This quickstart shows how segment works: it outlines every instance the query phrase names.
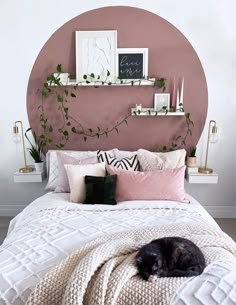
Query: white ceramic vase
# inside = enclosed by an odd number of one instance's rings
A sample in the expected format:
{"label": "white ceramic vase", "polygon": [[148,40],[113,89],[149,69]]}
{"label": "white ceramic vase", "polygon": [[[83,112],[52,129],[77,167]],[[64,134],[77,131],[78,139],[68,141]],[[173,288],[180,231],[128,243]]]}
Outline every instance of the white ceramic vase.
{"label": "white ceramic vase", "polygon": [[41,162],[34,163],[35,169],[37,172],[41,172],[44,171],[44,162],[43,161]]}

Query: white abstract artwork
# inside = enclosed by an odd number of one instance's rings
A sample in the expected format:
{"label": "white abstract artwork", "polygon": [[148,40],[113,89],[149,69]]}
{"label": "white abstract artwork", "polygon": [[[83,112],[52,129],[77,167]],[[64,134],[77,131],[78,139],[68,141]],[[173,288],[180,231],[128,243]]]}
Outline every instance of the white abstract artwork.
{"label": "white abstract artwork", "polygon": [[90,75],[93,73],[96,79],[98,78],[103,81],[114,81],[116,73],[115,68],[115,57],[117,45],[117,31],[76,31],[76,78],[77,82],[84,81],[84,75]]}
{"label": "white abstract artwork", "polygon": [[157,111],[162,111],[163,107],[167,107],[166,108],[168,111],[170,107],[170,94],[168,93],[164,94],[166,93],[158,93],[154,95],[154,109]]}

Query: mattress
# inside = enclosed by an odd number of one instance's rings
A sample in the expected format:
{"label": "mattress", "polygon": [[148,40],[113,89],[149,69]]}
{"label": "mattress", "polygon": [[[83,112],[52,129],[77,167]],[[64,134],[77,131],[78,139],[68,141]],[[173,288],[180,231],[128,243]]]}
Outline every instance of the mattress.
{"label": "mattress", "polygon": [[103,205],[87,205],[77,204],[69,202],[69,194],[59,193],[48,193],[33,202],[11,221],[7,236],[0,248],[0,305],[23,305],[27,300],[31,292],[47,272],[62,260],[81,247],[90,241],[105,235],[158,225],[180,223],[208,224],[218,230],[220,229],[214,220],[198,202],[192,196],[187,195],[191,203],[187,204],[173,201],[130,201],[122,202],[115,206]]}

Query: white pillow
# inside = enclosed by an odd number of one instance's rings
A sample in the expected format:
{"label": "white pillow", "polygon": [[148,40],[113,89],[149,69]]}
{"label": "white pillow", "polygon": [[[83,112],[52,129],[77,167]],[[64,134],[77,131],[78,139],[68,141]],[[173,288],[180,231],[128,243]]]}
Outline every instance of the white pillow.
{"label": "white pillow", "polygon": [[138,159],[140,164],[141,171],[151,171],[159,169],[172,169],[179,168],[185,165],[186,150],[182,149],[178,150],[164,153],[157,153],[142,149],[137,150]]}
{"label": "white pillow", "polygon": [[111,165],[117,168],[134,171],[137,171],[139,168],[139,163],[138,159],[137,154],[136,154],[129,158],[127,157],[122,159],[118,159],[115,157],[111,156],[109,152],[101,151],[99,150],[97,153],[98,162],[104,162],[109,165]]}
{"label": "white pillow", "polygon": [[[97,156],[97,151],[71,151],[53,150],[49,150],[46,155],[47,168],[48,180],[47,184],[45,188],[48,191],[54,191],[58,185],[58,173],[59,175],[58,169],[57,152],[64,153],[72,157],[79,159],[84,159],[92,157]],[[114,156],[114,154],[113,150],[110,150],[109,153]]]}
{"label": "white pillow", "polygon": [[135,155],[137,155],[137,151],[126,151],[120,150],[116,148],[114,149],[113,150],[114,154],[117,159],[120,160],[124,158],[130,158],[134,156]]}
{"label": "white pillow", "polygon": [[101,163],[94,164],[80,165],[65,165],[65,167],[68,177],[70,188],[70,198],[71,202],[82,203],[84,202],[86,195],[86,188],[84,179],[86,175],[95,176],[106,176],[105,162]]}

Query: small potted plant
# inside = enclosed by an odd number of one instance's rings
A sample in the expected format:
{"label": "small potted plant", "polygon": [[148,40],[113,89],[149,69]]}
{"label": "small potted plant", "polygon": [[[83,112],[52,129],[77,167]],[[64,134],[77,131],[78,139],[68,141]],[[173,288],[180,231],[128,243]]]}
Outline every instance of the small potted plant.
{"label": "small potted plant", "polygon": [[[30,148],[28,148],[30,154],[34,161],[35,170],[38,171],[43,171],[44,169],[44,163],[43,158],[44,154],[43,152],[43,148],[45,144],[40,138],[37,138],[36,134],[33,130],[32,132],[32,128],[28,128],[25,132],[25,136],[28,141],[30,144]],[[31,141],[27,134],[30,130],[31,131],[33,136],[33,141]],[[34,144],[33,142],[34,140]]]}
{"label": "small potted plant", "polygon": [[196,147],[191,147],[190,150],[189,156],[187,158],[187,166],[190,167],[196,167],[197,165],[196,149]]}

